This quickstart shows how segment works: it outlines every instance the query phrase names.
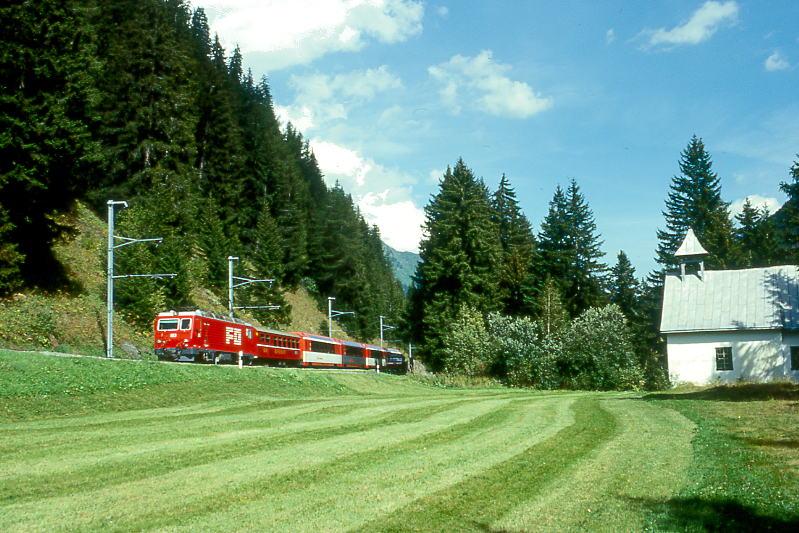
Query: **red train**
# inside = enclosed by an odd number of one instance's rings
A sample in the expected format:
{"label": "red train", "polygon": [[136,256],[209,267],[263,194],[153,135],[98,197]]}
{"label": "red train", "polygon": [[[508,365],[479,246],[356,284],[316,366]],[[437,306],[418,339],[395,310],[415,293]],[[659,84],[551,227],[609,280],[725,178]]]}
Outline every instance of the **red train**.
{"label": "red train", "polygon": [[392,372],[406,372],[406,361],[404,355],[395,349],[300,332],[290,333],[255,327],[243,321],[200,310],[184,312],[169,311],[158,314],[154,322],[155,352],[160,360],[207,363],[230,363],[242,360],[244,364],[263,364],[279,366],[342,368],[375,369],[379,365],[381,370]]}

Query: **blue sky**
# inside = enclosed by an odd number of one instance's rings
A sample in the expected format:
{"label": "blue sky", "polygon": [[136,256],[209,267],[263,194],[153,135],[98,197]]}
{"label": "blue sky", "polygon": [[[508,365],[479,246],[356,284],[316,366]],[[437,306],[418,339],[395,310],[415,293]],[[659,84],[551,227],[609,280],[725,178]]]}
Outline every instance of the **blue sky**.
{"label": "blue sky", "polygon": [[291,120],[311,143],[329,184],[338,180],[355,198],[367,219],[379,225],[385,241],[396,248],[415,251],[421,234],[422,210],[436,190],[439,176],[460,157],[493,189],[504,172],[508,177],[537,232],[556,185],[576,178],[593,209],[610,265],[621,248],[627,252],[641,276],[654,267],[655,232],[663,223],[663,203],[680,154],[693,134],[703,138],[722,181],[722,194],[736,209],[747,195],[776,209],[784,200],[778,183],[786,179],[799,147],[799,1],[730,1],[592,2],[353,0],[208,0],[194,3],[205,8],[212,26],[228,50],[239,43],[247,66],[258,76],[267,75],[281,120]]}

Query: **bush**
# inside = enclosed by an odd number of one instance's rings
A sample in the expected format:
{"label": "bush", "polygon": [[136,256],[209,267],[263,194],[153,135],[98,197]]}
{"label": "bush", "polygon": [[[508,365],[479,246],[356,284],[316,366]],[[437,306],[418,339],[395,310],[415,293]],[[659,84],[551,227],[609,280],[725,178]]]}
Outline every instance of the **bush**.
{"label": "bush", "polygon": [[491,367],[489,340],[482,314],[476,309],[464,305],[460,309],[457,317],[443,339],[442,357],[444,364],[444,368],[447,373],[474,376],[486,375]]}
{"label": "bush", "polygon": [[493,369],[495,375],[504,377],[511,386],[526,386],[547,389],[557,388],[559,384],[556,362],[560,349],[560,342],[556,335],[546,337],[542,335],[538,324],[525,317],[511,317],[493,313],[488,318],[488,334],[491,340]]}
{"label": "bush", "polygon": [[632,347],[631,334],[626,320],[618,305],[612,304],[604,307],[589,309],[571,323],[563,337],[563,347],[559,364],[560,371],[564,386],[575,389],[608,390],[641,389],[645,383],[644,374]]}

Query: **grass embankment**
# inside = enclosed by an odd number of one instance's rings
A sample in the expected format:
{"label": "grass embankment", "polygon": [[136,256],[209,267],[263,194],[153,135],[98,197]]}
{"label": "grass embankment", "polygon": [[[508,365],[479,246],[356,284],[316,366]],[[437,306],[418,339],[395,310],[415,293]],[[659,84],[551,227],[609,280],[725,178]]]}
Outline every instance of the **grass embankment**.
{"label": "grass embankment", "polygon": [[[653,396],[646,401],[634,395],[431,387],[412,378],[361,373],[186,366],[141,362],[62,358],[0,353],[0,529],[5,530],[339,530],[577,530],[701,529],[727,525],[790,527],[797,516],[795,455],[762,451],[766,432],[771,442],[796,442],[795,433],[775,433],[777,422],[764,423],[762,414],[781,412],[781,423],[797,425],[796,388],[789,389],[789,399],[761,402],[723,402],[690,396]],[[793,459],[793,469],[775,477],[760,474]],[[746,416],[747,434],[734,432],[736,416]],[[721,486],[727,507],[717,506]],[[747,497],[747,490],[762,491],[763,497]],[[723,521],[738,511],[738,521]]]}

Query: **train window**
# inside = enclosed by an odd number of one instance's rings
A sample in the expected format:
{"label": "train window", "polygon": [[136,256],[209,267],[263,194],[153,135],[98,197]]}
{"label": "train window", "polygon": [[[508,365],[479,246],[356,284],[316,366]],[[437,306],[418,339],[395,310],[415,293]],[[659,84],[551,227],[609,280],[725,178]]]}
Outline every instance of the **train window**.
{"label": "train window", "polygon": [[252,331],[251,329],[247,328],[246,331],[246,335],[248,339],[252,339],[253,336]]}
{"label": "train window", "polygon": [[322,342],[311,341],[311,351],[322,353],[335,353],[335,347],[334,345]]}
{"label": "train window", "polygon": [[345,354],[349,356],[359,357],[363,357],[363,349],[360,347],[355,346],[345,345]]}
{"label": "train window", "polygon": [[178,319],[163,319],[158,321],[158,331],[178,330]]}
{"label": "train window", "polygon": [[180,329],[183,330],[187,330],[191,329],[191,319],[189,318],[182,318],[180,322]]}

